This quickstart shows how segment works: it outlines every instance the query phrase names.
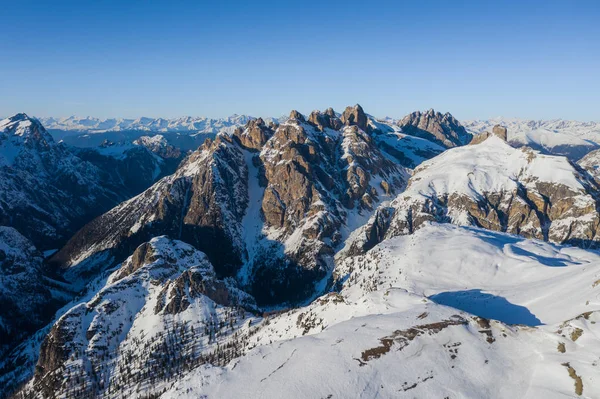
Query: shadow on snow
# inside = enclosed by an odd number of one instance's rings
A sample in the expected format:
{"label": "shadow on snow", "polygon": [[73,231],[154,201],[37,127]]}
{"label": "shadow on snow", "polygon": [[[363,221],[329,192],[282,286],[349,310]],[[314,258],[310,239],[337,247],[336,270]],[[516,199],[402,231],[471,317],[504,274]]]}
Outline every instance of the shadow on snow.
{"label": "shadow on snow", "polygon": [[508,302],[505,298],[487,293],[483,293],[480,289],[462,291],[444,292],[430,296],[429,299],[436,303],[443,305],[452,307],[484,318],[497,320],[509,324],[522,324],[530,326],[537,326],[543,323],[525,307]]}

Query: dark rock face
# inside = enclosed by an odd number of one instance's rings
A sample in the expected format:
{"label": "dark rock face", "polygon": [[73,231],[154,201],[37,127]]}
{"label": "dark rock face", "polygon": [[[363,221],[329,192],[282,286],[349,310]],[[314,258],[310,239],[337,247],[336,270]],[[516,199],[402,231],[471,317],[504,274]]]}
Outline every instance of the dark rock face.
{"label": "dark rock face", "polygon": [[53,307],[57,301],[53,297],[45,280],[48,277],[42,264],[43,258],[42,254],[36,250],[32,243],[11,227],[0,226],[0,356],[2,356],[26,335],[30,334],[47,322]]}
{"label": "dark rock face", "polygon": [[[65,320],[61,320],[54,325],[44,340],[41,346],[38,361],[35,367],[34,379],[44,380],[45,384],[40,384],[40,389],[43,397],[50,397],[61,388],[61,381],[63,377],[64,363],[68,360],[69,350],[69,346],[74,346],[72,341],[75,336],[75,331],[69,329]],[[71,314],[81,317],[85,314],[85,307],[80,306],[71,310]]]}
{"label": "dark rock face", "polygon": [[13,156],[6,158],[0,155],[0,224],[14,227],[42,250],[53,249],[63,245],[70,236],[87,222],[121,202],[147,188],[163,174],[172,173],[181,159],[173,158],[163,161],[143,146],[139,146],[128,151],[119,159],[103,155],[94,149],[78,149],[56,142],[38,121],[23,114],[0,121],[0,147],[6,147]]}
{"label": "dark rock face", "polygon": [[[198,151],[191,155],[175,174],[165,177],[143,193],[109,211],[84,227],[50,260],[54,263],[66,267],[74,264],[78,254],[90,250],[96,254],[109,253],[113,263],[119,262],[139,245],[155,236],[164,234],[185,240],[205,252],[214,263],[218,273],[222,275],[232,275],[241,263],[243,249],[236,244],[240,239],[238,223],[243,217],[247,203],[247,168],[240,149],[226,136],[220,136],[214,141],[208,140]],[[110,263],[105,261],[95,265],[83,264],[70,270],[71,277],[82,278],[92,272],[89,268],[108,267]]]}
{"label": "dark rock face", "polygon": [[105,155],[93,148],[73,148],[73,151],[82,159],[95,166],[103,172],[107,181],[114,182],[118,182],[120,187],[118,191],[123,194],[124,198],[129,198],[140,193],[161,178],[174,173],[183,157],[181,151],[169,150],[159,151],[169,158],[159,158],[146,148],[140,145],[125,151],[120,158]]}
{"label": "dark rock face", "polygon": [[448,148],[465,145],[471,141],[472,135],[466,131],[464,127],[449,113],[442,114],[431,109],[423,113],[419,111],[409,114],[400,121],[399,125],[405,133],[429,140]]}

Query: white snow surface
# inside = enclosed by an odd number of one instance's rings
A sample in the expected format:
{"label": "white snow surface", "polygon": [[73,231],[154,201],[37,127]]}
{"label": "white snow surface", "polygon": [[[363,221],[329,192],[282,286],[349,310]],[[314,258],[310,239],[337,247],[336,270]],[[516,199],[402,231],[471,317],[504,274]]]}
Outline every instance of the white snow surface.
{"label": "white snow surface", "polygon": [[585,122],[556,119],[552,120],[532,120],[513,118],[493,118],[488,120],[472,120],[462,121],[463,126],[472,134],[476,134],[491,130],[497,124],[508,128],[508,141],[515,145],[525,145],[552,154],[568,156],[576,161],[588,152],[600,147],[600,122]]}
{"label": "white snow surface", "polygon": [[[600,302],[600,257],[597,253],[474,228],[431,224],[411,235],[386,240],[365,255],[347,259],[335,270],[344,283],[339,294],[332,293],[318,299],[308,306],[270,317],[256,335],[256,347],[247,354],[223,367],[204,365],[179,379],[162,398],[237,398],[378,397],[537,398],[598,397],[600,390],[598,383]],[[578,388],[570,370],[581,380],[582,392]],[[489,323],[470,314],[493,319]]]}
{"label": "white snow surface", "polygon": [[448,194],[463,194],[475,199],[483,193],[492,193],[504,191],[513,191],[517,188],[517,180],[525,180],[529,178],[538,182],[564,185],[575,192],[584,192],[584,187],[579,174],[566,158],[562,157],[539,154],[529,150],[513,148],[498,137],[493,136],[478,145],[453,148],[417,167],[406,191],[401,196],[407,196],[415,194],[426,196]]}

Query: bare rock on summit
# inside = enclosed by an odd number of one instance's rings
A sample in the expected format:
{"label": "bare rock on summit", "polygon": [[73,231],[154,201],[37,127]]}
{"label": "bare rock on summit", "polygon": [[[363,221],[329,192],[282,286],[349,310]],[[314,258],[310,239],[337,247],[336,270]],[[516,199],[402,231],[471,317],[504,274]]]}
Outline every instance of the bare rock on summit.
{"label": "bare rock on summit", "polygon": [[305,118],[304,117],[301,113],[296,110],[293,110],[290,112],[289,119],[294,120],[296,120],[300,122],[305,122]]}
{"label": "bare rock on summit", "polygon": [[506,142],[507,140],[507,128],[500,125],[495,125],[492,130],[492,132],[484,132],[474,136],[469,145],[474,145],[479,144],[486,140],[491,136],[495,136],[501,139]]}
{"label": "bare rock on summit", "polygon": [[425,112],[416,111],[403,118],[399,123],[399,125],[404,133],[429,140],[448,148],[460,146],[468,144],[472,138],[472,134],[468,133],[464,127],[449,113],[442,114],[431,109]]}
{"label": "bare rock on summit", "polygon": [[363,131],[367,132],[368,126],[368,119],[362,107],[358,103],[354,106],[347,106],[342,116],[341,121],[345,124],[349,126],[357,126]]}
{"label": "bare rock on summit", "polygon": [[237,128],[234,133],[234,136],[243,147],[253,150],[260,150],[267,141],[274,133],[272,126],[266,124],[262,118],[257,118],[259,119],[250,120],[244,128]]}
{"label": "bare rock on summit", "polygon": [[493,134],[505,141],[507,141],[507,128],[503,126],[499,125],[495,125],[492,130]]}
{"label": "bare rock on summit", "polygon": [[321,112],[317,110],[312,112],[309,117],[308,122],[314,126],[320,131],[322,131],[327,128],[335,130],[339,130],[343,125],[342,121],[337,117],[334,110],[331,107],[326,110],[327,111]]}

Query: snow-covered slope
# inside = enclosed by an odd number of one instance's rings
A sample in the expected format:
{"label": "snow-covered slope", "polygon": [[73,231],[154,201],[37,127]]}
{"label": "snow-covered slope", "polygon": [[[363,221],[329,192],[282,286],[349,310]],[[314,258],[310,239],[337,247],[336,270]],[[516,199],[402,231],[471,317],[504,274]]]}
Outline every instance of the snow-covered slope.
{"label": "snow-covered slope", "polygon": [[[26,386],[35,390],[36,397],[69,397],[89,394],[107,398],[122,394],[161,395],[165,398],[254,398],[287,396],[293,398],[316,397],[447,397],[596,397],[600,316],[600,254],[481,229],[429,223],[412,235],[388,239],[366,254],[341,260],[336,269],[337,292],[332,292],[304,307],[257,316],[247,312],[232,312],[226,305],[211,305],[210,288],[198,296],[191,286],[178,283],[187,272],[199,268],[202,276],[212,273],[206,258],[188,245],[162,237],[142,246],[113,273],[105,287],[89,301],[70,310],[56,324],[42,346],[37,377]],[[212,330],[221,324],[206,316],[211,307],[226,326]],[[44,385],[36,384],[50,368],[58,378],[46,377]],[[182,303],[188,304],[181,312],[170,312]]]}
{"label": "snow-covered slope", "polygon": [[[206,256],[187,244],[161,236],[141,245],[108,279],[104,287],[88,301],[75,305],[57,320],[42,344],[35,371],[35,377],[26,389],[37,395],[68,397],[87,395],[113,397],[117,395],[130,395],[140,389],[160,391],[161,386],[152,386],[150,374],[163,383],[174,379],[184,371],[194,366],[213,359],[213,351],[219,350],[218,342],[228,341],[241,345],[245,339],[235,333],[243,320],[251,317],[256,308],[252,297],[237,288],[233,279],[219,280]],[[236,348],[227,346],[215,359],[222,355],[230,358],[235,356]]]}
{"label": "snow-covered slope", "polygon": [[580,396],[592,398],[600,394],[597,383],[600,307],[598,279],[600,275],[600,255],[575,248],[567,248],[504,234],[447,225],[428,225],[413,235],[387,240],[364,256],[348,259],[338,267],[340,292],[320,298],[307,307],[271,317],[256,334],[256,340],[265,343],[224,367],[205,365],[184,376],[162,398],[195,398],[276,397],[281,394],[293,398],[316,397],[425,397],[554,398]]}
{"label": "snow-covered slope", "polygon": [[598,211],[598,187],[589,174],[573,165],[564,157],[545,155],[529,149],[515,149],[496,136],[492,136],[480,144],[452,149],[420,165],[409,181],[407,189],[388,206],[379,209],[372,219],[355,235],[349,249],[354,252],[370,248],[385,237],[412,233],[426,221],[430,220],[483,227],[561,243],[569,243],[586,247],[596,247],[600,238],[596,233],[600,222]]}
{"label": "snow-covered slope", "polygon": [[474,134],[490,131],[492,127],[498,124],[508,128],[508,141],[515,146],[528,146],[548,154],[563,155],[575,161],[581,158],[587,153],[600,147],[600,122],[584,122],[559,120],[533,120],[501,118],[495,118],[488,120],[475,120],[462,122],[466,129]]}

